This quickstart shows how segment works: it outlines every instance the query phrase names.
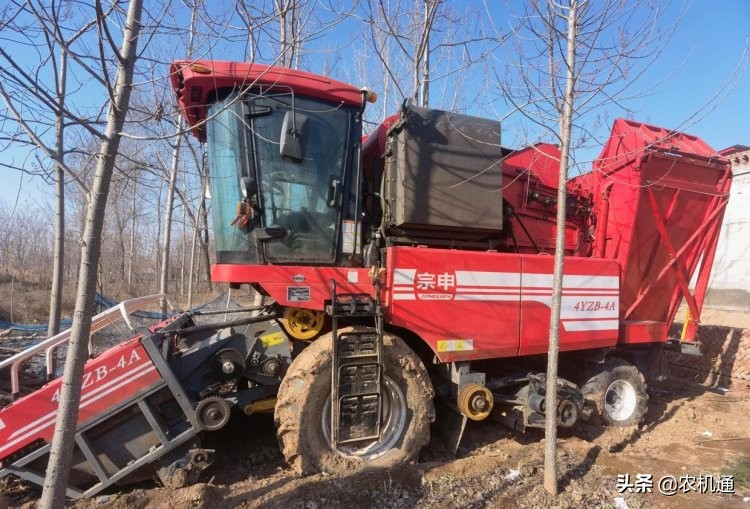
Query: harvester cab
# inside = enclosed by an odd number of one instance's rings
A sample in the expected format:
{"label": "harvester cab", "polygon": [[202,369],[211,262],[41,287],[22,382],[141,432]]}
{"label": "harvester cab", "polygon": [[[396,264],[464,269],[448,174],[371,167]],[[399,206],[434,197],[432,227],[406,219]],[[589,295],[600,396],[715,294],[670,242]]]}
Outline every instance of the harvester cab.
{"label": "harvester cab", "polygon": [[[246,76],[243,83],[235,81],[236,72],[226,71],[226,82],[222,81],[222,65],[214,65],[211,76],[218,76],[216,87],[210,90],[192,84],[205,76],[200,65],[176,65],[173,78],[183,102],[191,99],[186,111],[195,115],[194,133],[201,139],[208,139],[208,158],[211,171],[211,191],[217,264],[293,264],[336,265],[344,254],[353,254],[352,246],[342,246],[342,225],[354,222],[356,193],[352,179],[359,165],[355,149],[360,143],[363,96],[357,90],[347,90],[343,93],[333,87],[323,88],[321,93],[307,95],[287,80],[281,83],[273,70],[265,69]],[[294,77],[308,87],[309,75]]]}

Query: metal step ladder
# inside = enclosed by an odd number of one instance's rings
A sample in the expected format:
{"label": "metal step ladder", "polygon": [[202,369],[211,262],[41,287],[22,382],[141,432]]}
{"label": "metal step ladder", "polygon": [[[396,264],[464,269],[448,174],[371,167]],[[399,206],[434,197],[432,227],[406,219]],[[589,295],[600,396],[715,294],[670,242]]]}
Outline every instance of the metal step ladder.
{"label": "metal step ladder", "polygon": [[[381,439],[381,424],[382,402],[381,390],[383,370],[382,361],[382,310],[379,298],[379,284],[376,299],[367,294],[337,294],[334,281],[332,292],[332,304],[326,308],[332,319],[332,333],[333,339],[332,354],[331,417],[331,445],[335,449],[342,445]],[[343,318],[373,318],[376,327],[358,327],[350,331],[339,332],[338,321]]]}

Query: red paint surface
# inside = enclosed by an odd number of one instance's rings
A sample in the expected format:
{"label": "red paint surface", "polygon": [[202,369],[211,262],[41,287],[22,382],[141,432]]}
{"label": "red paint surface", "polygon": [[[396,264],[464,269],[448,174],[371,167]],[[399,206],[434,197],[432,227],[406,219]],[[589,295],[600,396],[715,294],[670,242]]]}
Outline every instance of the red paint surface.
{"label": "red paint surface", "polygon": [[[252,63],[198,60],[196,61],[178,61],[171,64],[170,75],[172,86],[178,96],[178,101],[189,125],[193,127],[192,133],[201,140],[205,140],[205,126],[201,123],[205,118],[206,109],[209,104],[209,99],[214,91],[225,88],[241,89],[256,85],[290,87],[298,94],[339,104],[358,106],[362,105],[362,95],[356,87],[328,78],[298,70]],[[195,72],[190,65],[203,66],[211,71],[207,73]]]}
{"label": "red paint surface", "polygon": [[[541,353],[546,353],[548,347],[553,258],[549,256],[470,252],[398,247],[389,249],[388,291],[386,297],[388,322],[415,332],[427,342],[441,361],[471,360]],[[619,276],[619,266],[611,261],[567,257],[565,277],[604,277],[615,283],[615,290],[608,290],[605,297],[595,283],[574,288],[570,282],[564,282],[563,299],[571,304],[569,313],[563,312],[560,339],[560,351],[616,345],[618,334],[616,281]],[[430,280],[419,274],[432,274],[446,278],[455,277],[455,286],[439,286],[433,290],[419,290],[420,281]],[[473,340],[472,350],[447,352],[439,350],[437,342],[450,339]],[[580,331],[566,330],[566,325],[587,327],[583,322],[600,320],[605,315],[613,316],[609,329]],[[602,309],[598,319],[596,311],[573,310],[573,303],[612,303],[613,309],[606,312]],[[399,284],[397,271],[415,269],[415,280],[412,287],[407,283]],[[469,274],[477,281],[469,283],[466,275],[463,280],[460,274]]]}
{"label": "red paint surface", "polygon": [[[141,344],[140,339],[136,338],[119,344],[86,363],[78,419],[78,427],[94,419],[110,413],[112,408],[132,398],[145,389],[162,380],[156,368]],[[0,410],[0,460],[39,440],[49,443],[54,432],[60,388],[63,380],[59,377],[33,393],[18,400]]]}
{"label": "red paint surface", "polygon": [[721,221],[731,182],[729,163],[698,137],[619,118],[614,124],[611,137],[593,166],[594,172],[575,179],[573,183],[591,190],[596,200],[594,210],[602,210],[602,191],[611,186],[607,216],[600,214],[599,221],[606,221],[606,236],[595,239],[595,252],[601,252],[605,258],[618,261],[622,268],[621,295],[621,320],[627,321],[661,322],[671,326],[681,299],[695,300],[692,306],[700,312],[705,294],[702,290],[691,296],[680,279],[690,280],[701,259],[712,259],[718,238],[713,233]]}
{"label": "red paint surface", "polygon": [[[246,265],[216,264],[212,266],[212,280],[220,282],[251,283],[259,283],[279,304],[317,310],[324,310],[324,305],[326,300],[330,301],[332,292],[332,281],[336,281],[337,293],[367,293],[374,297],[375,291],[370,279],[367,269],[361,268],[260,265],[256,266]],[[306,301],[291,301],[287,298],[290,288],[310,288],[310,298]]]}

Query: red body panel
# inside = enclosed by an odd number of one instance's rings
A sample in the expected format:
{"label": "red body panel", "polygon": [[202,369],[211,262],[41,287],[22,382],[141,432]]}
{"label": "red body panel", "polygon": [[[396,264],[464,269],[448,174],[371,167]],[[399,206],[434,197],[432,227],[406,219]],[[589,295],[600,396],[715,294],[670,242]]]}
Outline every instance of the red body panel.
{"label": "red body panel", "polygon": [[[387,323],[409,329],[426,341],[441,361],[483,359],[545,353],[548,345],[553,263],[551,256],[401,247],[388,248],[386,280],[382,295]],[[569,350],[613,346],[617,343],[619,303],[618,293],[619,267],[614,261],[567,257],[566,262],[562,308],[560,350]],[[366,269],[326,267],[214,265],[212,277],[216,281],[257,283],[280,304],[311,309],[323,310],[331,295],[332,281],[336,281],[338,293],[367,293],[374,296],[374,288]]]}
{"label": "red body panel", "polygon": [[[96,418],[110,413],[112,408],[162,380],[155,366],[141,344],[140,339],[134,339],[119,344],[86,363],[84,372],[81,399],[78,418],[78,427]],[[40,389],[0,409],[0,459],[5,458],[26,446],[40,440],[50,443],[54,430],[62,378],[57,378]]]}
{"label": "red body panel", "polygon": [[[731,174],[729,164],[699,138],[619,118],[614,124],[611,137],[594,166],[594,172],[575,179],[574,183],[593,191],[599,224],[594,251],[604,257],[618,261],[622,268],[620,319],[624,322],[661,322],[668,329],[682,300],[686,300],[694,318],[698,321],[725,205],[728,198]],[[695,293],[689,290],[688,285],[701,259],[707,262],[701,269]],[[623,334],[625,342],[642,342],[649,334]]]}
{"label": "red body panel", "polygon": [[560,151],[558,146],[546,143],[538,143],[533,146],[522,149],[514,152],[505,158],[503,162],[504,172],[511,173],[517,169],[522,171],[529,172],[538,178],[543,185],[556,189],[558,184],[559,176]]}
{"label": "red body panel", "polygon": [[[387,321],[415,332],[427,342],[441,361],[470,360],[546,353],[548,344],[553,265],[553,258],[545,255],[524,255],[397,247],[388,249]],[[560,351],[615,346],[618,338],[618,294],[619,266],[613,261],[567,257],[566,261],[561,318]]]}
{"label": "red body panel", "polygon": [[257,86],[294,88],[295,93],[340,104],[341,103],[357,106],[362,105],[362,94],[358,89],[350,85],[328,78],[298,70],[281,67],[274,67],[260,64],[219,61],[190,60],[173,62],[170,67],[171,81],[188,124],[193,127],[192,132],[201,140],[205,140],[205,110],[213,93],[220,89],[240,89]]}
{"label": "red body panel", "polygon": [[375,291],[366,268],[289,266],[217,264],[212,266],[212,280],[219,282],[242,283],[257,283],[280,304],[290,306],[318,310],[324,310],[325,301],[331,299],[332,281],[336,281],[338,293],[367,293],[374,297]]}
{"label": "red body panel", "polygon": [[623,344],[643,344],[664,341],[668,334],[670,325],[664,322],[644,321],[626,321],[621,323],[620,328],[620,342]]}

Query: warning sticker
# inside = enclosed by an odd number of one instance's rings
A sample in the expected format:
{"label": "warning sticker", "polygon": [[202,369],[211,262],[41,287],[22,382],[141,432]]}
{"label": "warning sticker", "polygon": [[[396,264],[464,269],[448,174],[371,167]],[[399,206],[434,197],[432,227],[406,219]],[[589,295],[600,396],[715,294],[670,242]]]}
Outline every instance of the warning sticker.
{"label": "warning sticker", "polygon": [[360,235],[359,231],[362,224],[351,220],[344,220],[342,223],[342,252],[344,253],[351,254],[358,251],[360,246]]}
{"label": "warning sticker", "polygon": [[282,343],[285,339],[283,334],[280,332],[270,334],[266,335],[260,337],[260,340],[263,346],[266,348]]}
{"label": "warning sticker", "polygon": [[438,352],[468,351],[474,349],[473,343],[473,339],[452,339],[450,340],[438,340],[437,344],[437,348]]}
{"label": "warning sticker", "polygon": [[291,286],[287,288],[287,302],[306,302],[310,301],[310,287],[305,287]]}

